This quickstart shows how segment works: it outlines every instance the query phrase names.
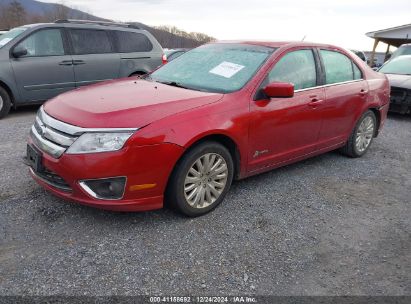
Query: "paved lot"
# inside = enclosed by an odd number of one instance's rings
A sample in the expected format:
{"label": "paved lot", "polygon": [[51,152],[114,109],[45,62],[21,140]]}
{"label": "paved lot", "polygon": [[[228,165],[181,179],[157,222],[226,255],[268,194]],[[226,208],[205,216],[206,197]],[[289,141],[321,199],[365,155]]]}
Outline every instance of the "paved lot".
{"label": "paved lot", "polygon": [[143,213],[118,214],[93,209],[62,201],[48,194],[33,182],[21,160],[25,150],[25,139],[35,115],[35,107],[14,112],[0,123],[0,295],[34,294],[39,295],[67,294],[72,295],[196,294],[201,295],[253,294],[264,295],[411,295],[411,117],[391,116],[382,135],[376,140],[368,154],[360,159],[350,159],[334,152],[235,183],[225,202],[211,214],[195,219],[184,218],[168,210]]}

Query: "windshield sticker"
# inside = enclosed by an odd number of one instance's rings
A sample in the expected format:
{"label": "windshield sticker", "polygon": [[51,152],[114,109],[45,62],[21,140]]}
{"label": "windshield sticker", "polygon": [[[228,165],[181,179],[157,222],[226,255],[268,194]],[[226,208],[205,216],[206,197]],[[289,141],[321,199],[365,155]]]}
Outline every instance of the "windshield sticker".
{"label": "windshield sticker", "polygon": [[246,66],[236,64],[234,63],[224,61],[217,66],[215,67],[211,70],[208,72],[217,75],[222,76],[226,78],[230,78],[236,74],[244,68]]}
{"label": "windshield sticker", "polygon": [[5,38],[1,40],[0,41],[0,46],[3,46],[12,40],[12,38]]}

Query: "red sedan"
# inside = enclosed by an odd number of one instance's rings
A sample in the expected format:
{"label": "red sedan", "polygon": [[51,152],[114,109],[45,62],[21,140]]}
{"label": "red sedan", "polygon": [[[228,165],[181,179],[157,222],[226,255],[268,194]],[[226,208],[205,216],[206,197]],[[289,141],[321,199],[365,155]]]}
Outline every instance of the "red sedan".
{"label": "red sedan", "polygon": [[161,208],[166,200],[189,217],[201,215],[215,208],[224,198],[233,180],[244,178],[339,148],[351,158],[364,155],[384,124],[389,104],[389,85],[385,76],[372,70],[353,54],[335,46],[306,43],[268,42],[220,42],[206,45],[190,51],[157,70],[143,79],[124,79],[87,87],[61,95],[46,103],[39,111],[28,142],[27,158],[33,178],[46,189],[60,197],[87,205],[110,210],[125,211],[139,211]]}

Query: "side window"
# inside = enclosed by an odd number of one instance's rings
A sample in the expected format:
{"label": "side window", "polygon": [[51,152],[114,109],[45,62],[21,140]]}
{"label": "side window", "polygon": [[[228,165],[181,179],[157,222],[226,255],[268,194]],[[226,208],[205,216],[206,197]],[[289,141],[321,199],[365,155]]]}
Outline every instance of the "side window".
{"label": "side window", "polygon": [[352,63],[353,67],[354,76],[354,80],[357,80],[362,79],[362,73],[361,71],[355,63]]}
{"label": "side window", "polygon": [[320,50],[320,52],[325,68],[326,84],[332,84],[341,82],[350,81],[354,79],[353,63],[348,57],[336,51]]}
{"label": "side window", "polygon": [[148,52],[152,50],[153,46],[149,39],[144,34],[140,33],[121,31],[115,31],[118,43],[119,52],[121,53],[144,52]]}
{"label": "side window", "polygon": [[61,32],[59,29],[44,29],[46,30],[41,30],[34,33],[18,44],[17,46],[21,46],[27,49],[27,54],[23,57],[30,57],[53,56],[59,56],[65,54]]}
{"label": "side window", "polygon": [[71,29],[70,34],[73,46],[74,54],[78,55],[91,54],[98,54],[111,53],[112,49],[109,37],[107,32],[103,30],[97,30],[75,29]]}
{"label": "side window", "polygon": [[314,87],[317,85],[316,67],[314,56],[312,50],[296,50],[298,51],[293,51],[287,54],[283,57],[279,61],[270,72],[268,76],[268,82],[286,82],[293,83],[296,90]]}

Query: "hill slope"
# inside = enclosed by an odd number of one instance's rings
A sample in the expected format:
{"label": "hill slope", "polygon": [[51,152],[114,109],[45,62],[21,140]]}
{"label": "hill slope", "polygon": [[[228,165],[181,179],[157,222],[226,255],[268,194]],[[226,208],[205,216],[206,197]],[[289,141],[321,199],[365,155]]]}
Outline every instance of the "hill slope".
{"label": "hill slope", "polygon": [[[28,15],[34,15],[39,16],[59,12],[67,14],[67,18],[76,19],[82,19],[98,21],[102,21],[107,20],[85,12],[75,9],[56,3],[48,3],[32,0],[17,0],[23,6],[25,10]],[[10,4],[14,0],[0,0],[0,5],[6,5]]]}

